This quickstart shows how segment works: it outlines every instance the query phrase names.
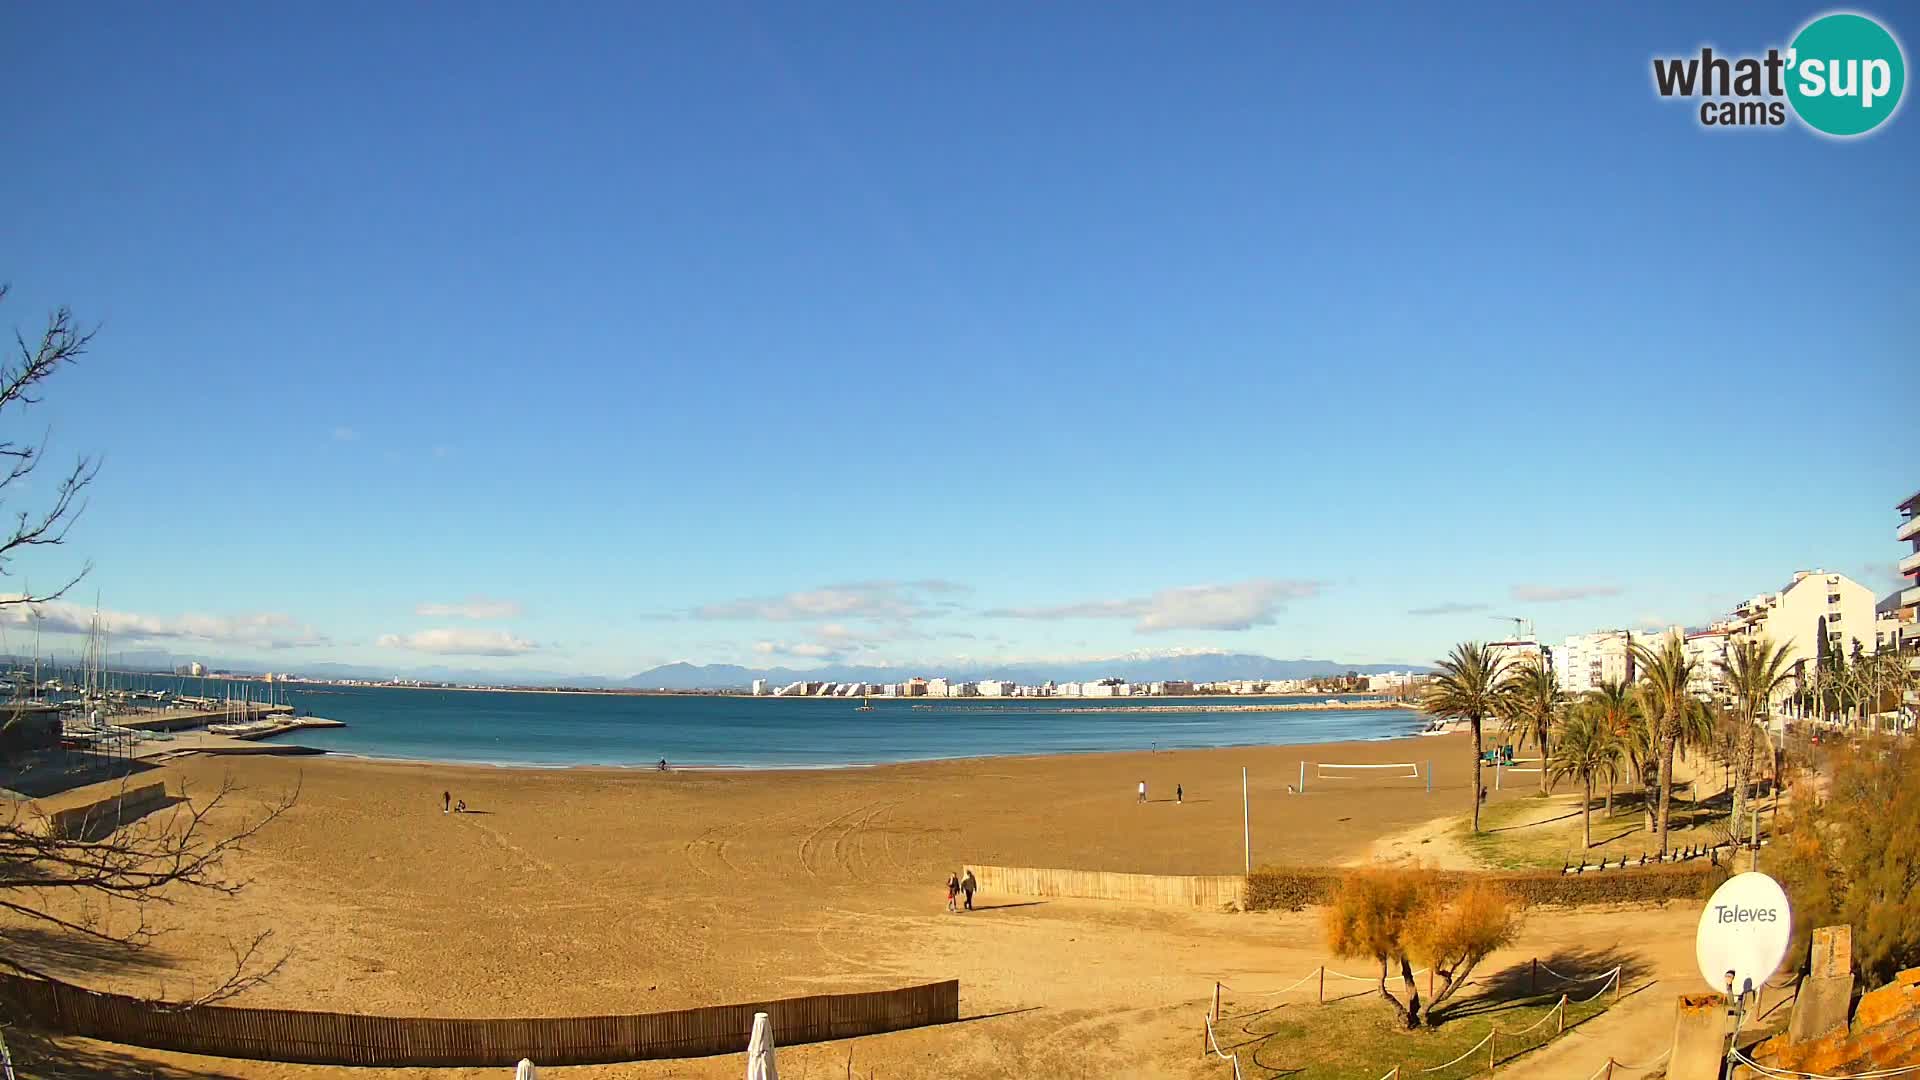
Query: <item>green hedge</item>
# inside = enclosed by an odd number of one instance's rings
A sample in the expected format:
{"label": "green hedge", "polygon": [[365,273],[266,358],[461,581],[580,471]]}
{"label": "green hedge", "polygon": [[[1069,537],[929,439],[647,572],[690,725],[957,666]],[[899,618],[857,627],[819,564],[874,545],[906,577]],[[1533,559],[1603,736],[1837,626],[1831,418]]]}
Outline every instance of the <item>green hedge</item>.
{"label": "green hedge", "polygon": [[[1645,867],[1567,874],[1552,870],[1536,871],[1472,873],[1451,871],[1441,873],[1442,879],[1490,879],[1507,885],[1527,903],[1570,906],[1704,899],[1726,876],[1725,869],[1700,860]],[[1246,894],[1248,910],[1298,910],[1328,902],[1344,878],[1343,870],[1327,868],[1295,868],[1264,866],[1249,874]]]}

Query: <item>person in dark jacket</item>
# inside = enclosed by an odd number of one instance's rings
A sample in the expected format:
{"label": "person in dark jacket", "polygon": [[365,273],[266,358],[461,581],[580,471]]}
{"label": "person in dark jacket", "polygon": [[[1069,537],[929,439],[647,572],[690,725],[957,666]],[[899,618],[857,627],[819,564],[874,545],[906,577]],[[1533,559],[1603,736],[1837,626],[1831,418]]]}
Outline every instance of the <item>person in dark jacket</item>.
{"label": "person in dark jacket", "polygon": [[964,910],[969,911],[974,910],[974,895],[978,888],[977,882],[970,867],[961,883],[961,888],[964,898]]}

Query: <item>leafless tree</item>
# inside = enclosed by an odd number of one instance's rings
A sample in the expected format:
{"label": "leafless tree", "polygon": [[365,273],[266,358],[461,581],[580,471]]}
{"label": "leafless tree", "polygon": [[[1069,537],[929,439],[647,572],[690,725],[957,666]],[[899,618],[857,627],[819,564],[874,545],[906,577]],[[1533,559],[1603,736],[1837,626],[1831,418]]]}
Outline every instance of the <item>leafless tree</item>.
{"label": "leafless tree", "polygon": [[[208,798],[194,799],[188,792],[166,809],[132,821],[121,821],[116,799],[96,816],[80,820],[55,819],[29,803],[15,803],[0,825],[0,910],[12,914],[12,928],[0,928],[0,966],[35,975],[47,975],[19,958],[12,947],[35,928],[51,929],[84,942],[140,951],[162,937],[167,929],[155,923],[153,913],[196,893],[233,897],[249,883],[228,873],[228,859],[295,804],[296,789],[235,824],[212,819],[246,811],[234,806],[237,789],[228,778]],[[269,957],[271,929],[242,942],[230,942],[231,964],[213,984],[180,1004],[188,1007],[219,1001],[250,989],[276,974],[287,957]]]}
{"label": "leafless tree", "polygon": [[[184,789],[169,809],[128,821],[121,821],[118,798],[105,803],[114,809],[88,821],[49,817],[33,804],[16,802],[0,814],[0,912],[9,916],[0,928],[0,967],[41,975],[28,962],[40,952],[24,944],[36,932],[56,931],[69,941],[143,949],[164,932],[151,921],[151,913],[195,892],[234,895],[247,884],[226,874],[225,861],[293,804],[296,791],[267,806],[256,816],[230,823],[235,786],[227,780],[208,798],[193,800]],[[0,362],[0,422],[37,405],[45,381],[86,354],[96,331],[82,328],[64,305],[50,313],[36,340],[15,332],[16,354]],[[0,576],[12,576],[14,560],[35,548],[61,546],[85,507],[84,494],[98,472],[98,459],[81,456],[63,476],[46,507],[12,511],[12,529],[0,528]],[[221,1000],[247,990],[278,972],[286,957],[268,957],[269,931],[231,945],[232,967],[210,987],[180,1004],[189,1007]],[[22,442],[0,436],[0,509],[42,462],[46,440]],[[13,589],[0,597],[0,608],[38,605],[61,597],[91,570],[90,564],[49,593]],[[0,284],[0,303],[10,290]]]}
{"label": "leafless tree", "polygon": [[[52,312],[35,342],[15,330],[16,353],[0,365],[0,420],[38,404],[40,385],[64,366],[78,362],[87,352],[96,331],[80,329],[70,310],[63,305]],[[10,534],[0,538],[0,576],[11,576],[11,564],[18,555],[31,548],[64,545],[69,530],[85,508],[84,493],[98,472],[99,460],[82,455],[62,478],[49,505],[39,510],[14,510]],[[16,486],[40,466],[46,446],[45,438],[27,443],[0,437],[0,509],[16,492]],[[90,571],[88,565],[55,590],[38,596],[28,592],[0,597],[0,606],[42,603],[62,596]],[[8,297],[9,286],[0,283],[0,304]]]}

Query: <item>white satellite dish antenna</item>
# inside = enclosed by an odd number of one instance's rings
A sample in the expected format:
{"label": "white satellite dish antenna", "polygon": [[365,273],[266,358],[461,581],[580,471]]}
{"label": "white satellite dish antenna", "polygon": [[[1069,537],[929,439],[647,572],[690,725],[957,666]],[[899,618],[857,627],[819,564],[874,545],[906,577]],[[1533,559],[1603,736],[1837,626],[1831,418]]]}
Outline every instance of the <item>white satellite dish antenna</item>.
{"label": "white satellite dish antenna", "polygon": [[1776,881],[1763,873],[1749,872],[1732,877],[1716,890],[1701,916],[1696,939],[1696,955],[1702,976],[1715,992],[1728,992],[1730,978],[1733,997],[1757,991],[1784,961],[1792,930],[1791,911],[1787,896]]}

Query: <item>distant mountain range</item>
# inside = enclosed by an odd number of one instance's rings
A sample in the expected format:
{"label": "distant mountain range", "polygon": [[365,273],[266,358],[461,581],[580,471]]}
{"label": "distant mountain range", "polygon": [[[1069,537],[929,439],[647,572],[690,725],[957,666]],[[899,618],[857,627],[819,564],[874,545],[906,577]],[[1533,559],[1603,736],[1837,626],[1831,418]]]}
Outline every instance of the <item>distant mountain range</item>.
{"label": "distant mountain range", "polygon": [[[1008,663],[985,662],[894,666],[829,665],[816,668],[750,668],[738,665],[677,662],[655,667],[624,678],[538,670],[495,670],[436,666],[401,668],[327,662],[300,664],[251,660],[202,660],[214,669],[246,674],[289,670],[304,676],[326,679],[388,679],[396,677],[446,683],[619,689],[716,690],[747,688],[757,678],[776,686],[799,680],[883,683],[938,676],[969,681],[990,678],[1033,684],[1115,677],[1134,682],[1165,680],[1212,681],[1262,679],[1292,679],[1345,674],[1428,669],[1415,665],[1352,664],[1313,659],[1279,659],[1253,654],[1214,652],[1164,654],[1132,654],[1099,659]],[[135,670],[169,670],[179,654],[131,651],[115,655],[115,666]]]}

